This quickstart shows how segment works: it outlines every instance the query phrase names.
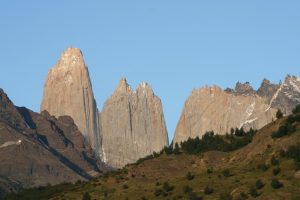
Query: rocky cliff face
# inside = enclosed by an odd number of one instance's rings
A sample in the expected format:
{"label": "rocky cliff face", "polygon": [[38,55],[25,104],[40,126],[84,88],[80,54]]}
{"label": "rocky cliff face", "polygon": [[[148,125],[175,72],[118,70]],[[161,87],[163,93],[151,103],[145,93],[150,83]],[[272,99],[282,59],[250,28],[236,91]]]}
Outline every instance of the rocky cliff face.
{"label": "rocky cliff face", "polygon": [[261,87],[256,91],[252,88],[248,82],[243,84],[238,82],[236,85],[235,89],[227,89],[224,91],[220,88],[216,86],[212,87],[205,87],[200,89],[194,90],[186,102],[176,129],[173,142],[178,143],[187,139],[190,137],[193,138],[198,136],[201,137],[205,132],[213,130],[215,133],[222,134],[229,132],[231,128],[239,128],[243,127],[247,129],[251,128],[258,129],[262,127],[276,118],[275,116],[277,109],[281,109],[286,114],[290,114],[293,108],[300,103],[300,79],[294,76],[289,76],[288,74],[283,84],[272,84],[266,79],[262,82]]}
{"label": "rocky cliff face", "polygon": [[74,182],[78,180],[86,180],[99,173],[99,168],[101,164],[92,151],[90,146],[84,144],[84,139],[71,117],[65,116],[58,118],[51,116],[46,112],[39,114],[31,111],[23,107],[19,108],[15,107],[4,92],[0,88],[0,185],[3,193],[12,192],[17,191],[22,188],[51,184],[58,184],[64,182]]}
{"label": "rocky cliff face", "polygon": [[128,85],[125,79],[122,79],[111,97],[106,102],[100,115],[101,117],[101,129],[103,156],[104,161],[109,165],[113,167],[121,167],[129,163],[133,163],[139,159],[153,153],[161,150],[164,146],[168,145],[168,140],[167,131],[164,118],[161,101],[153,92],[149,85],[145,83],[141,83],[135,91]]}
{"label": "rocky cliff face", "polygon": [[55,66],[49,71],[44,88],[44,95],[41,107],[41,111],[45,110],[57,117],[65,115],[71,116],[84,136],[87,143],[91,145],[95,152],[100,155],[101,151],[98,124],[98,113],[96,103],[94,99],[91,82],[90,81],[88,69],[85,64],[81,51],[76,48],[69,48],[64,52],[62,53],[61,57]]}
{"label": "rocky cliff face", "polygon": [[283,83],[276,84],[272,84],[268,81],[267,80],[263,81],[263,82],[257,93],[261,96],[266,98],[267,103],[270,107],[274,108],[278,108],[282,110],[285,114],[289,114],[291,113],[293,108],[300,103],[300,79],[299,77],[287,75]]}

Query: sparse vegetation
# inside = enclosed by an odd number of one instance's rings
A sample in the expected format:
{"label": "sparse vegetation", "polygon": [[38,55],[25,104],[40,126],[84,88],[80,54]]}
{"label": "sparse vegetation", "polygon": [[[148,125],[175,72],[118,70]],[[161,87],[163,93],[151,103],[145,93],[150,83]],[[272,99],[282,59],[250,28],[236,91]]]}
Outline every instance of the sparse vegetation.
{"label": "sparse vegetation", "polygon": [[[4,198],[4,200],[43,200],[48,199],[55,200],[82,199],[86,191],[92,199],[105,199],[109,200],[130,199],[155,199],[160,200],[164,199],[175,200],[186,199],[190,200],[209,199],[218,199],[225,200],[236,199],[243,200],[253,198],[262,199],[266,197],[270,199],[276,199],[276,195],[294,195],[296,200],[300,195],[299,187],[300,181],[295,175],[295,170],[300,169],[300,144],[294,144],[300,139],[299,126],[297,119],[297,115],[292,115],[274,122],[265,128],[256,135],[255,144],[244,147],[240,150],[227,153],[228,149],[233,149],[231,145],[236,143],[235,141],[243,140],[247,134],[244,130],[238,129],[232,129],[229,135],[217,136],[213,134],[209,134],[200,139],[193,139],[189,145],[196,148],[199,146],[198,142],[205,145],[196,151],[192,151],[192,147],[186,147],[182,148],[178,145],[170,146],[159,152],[140,160],[138,164],[129,165],[122,169],[109,172],[88,182],[78,182],[75,184],[63,184],[56,186],[41,187],[27,190],[15,195],[10,195]],[[295,128],[297,131],[282,139],[274,140],[270,139],[274,128],[285,124],[286,122]],[[248,154],[252,149],[260,154],[252,155]],[[229,143],[229,148],[225,151],[223,144],[228,145]],[[273,142],[264,142],[265,137]],[[211,150],[215,150],[204,155],[203,153]],[[225,152],[214,152],[219,149]],[[191,148],[191,154],[186,150]],[[210,143],[213,147],[208,147]]]}

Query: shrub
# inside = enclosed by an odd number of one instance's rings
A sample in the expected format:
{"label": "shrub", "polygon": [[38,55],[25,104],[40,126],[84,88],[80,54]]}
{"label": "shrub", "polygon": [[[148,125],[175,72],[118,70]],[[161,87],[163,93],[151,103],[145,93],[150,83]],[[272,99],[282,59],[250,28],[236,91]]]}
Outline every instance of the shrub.
{"label": "shrub", "polygon": [[214,191],[214,189],[212,187],[208,186],[206,186],[204,190],[204,194],[209,195],[213,193]]}
{"label": "shrub", "polygon": [[255,198],[259,196],[259,195],[255,187],[251,187],[249,192],[251,196]]}
{"label": "shrub", "polygon": [[83,195],[82,200],[91,200],[91,197],[89,193],[87,192],[86,191]]}
{"label": "shrub", "polygon": [[265,164],[261,164],[257,166],[259,167],[258,168],[262,170],[263,171],[267,171],[269,168],[269,166]]}
{"label": "shrub", "polygon": [[175,146],[174,150],[173,148],[173,152],[176,156],[177,155],[180,153],[180,149],[178,143],[176,143]]}
{"label": "shrub", "polygon": [[213,169],[209,168],[207,170],[207,174],[212,174],[213,173]]}
{"label": "shrub", "polygon": [[174,186],[172,186],[167,182],[166,181],[163,185],[163,188],[165,192],[169,192],[173,190],[174,190]]}
{"label": "shrub", "polygon": [[293,114],[297,114],[300,113],[300,104],[299,104],[293,109],[292,113],[293,111]]}
{"label": "shrub", "polygon": [[224,169],[222,172],[222,173],[224,177],[228,177],[232,176],[232,175],[229,169]]}
{"label": "shrub", "polygon": [[278,109],[276,114],[276,118],[279,119],[281,119],[283,116],[283,114],[281,110],[279,109]]}
{"label": "shrub", "polygon": [[278,181],[279,180],[275,178],[275,180],[274,178],[271,182],[271,187],[274,189],[278,189],[284,186],[283,185],[282,183]]}
{"label": "shrub", "polygon": [[262,189],[264,187],[264,183],[259,179],[255,182],[257,183],[255,184],[257,189]]}
{"label": "shrub", "polygon": [[183,193],[187,194],[192,192],[194,190],[190,187],[185,185],[183,188]]}
{"label": "shrub", "polygon": [[277,167],[273,169],[273,175],[275,175],[275,176],[279,174],[281,170],[279,167]]}
{"label": "shrub", "polygon": [[196,177],[190,173],[192,172],[188,172],[186,176],[186,179],[188,180],[192,180]]}
{"label": "shrub", "polygon": [[239,196],[239,198],[240,200],[244,200],[248,199],[248,195],[246,193],[242,192],[241,192]]}
{"label": "shrub", "polygon": [[298,162],[300,162],[300,143],[299,143],[296,145],[290,146],[286,152],[286,157],[291,158]]}
{"label": "shrub", "polygon": [[160,189],[156,189],[154,192],[154,196],[158,197],[159,196],[164,192]]}
{"label": "shrub", "polygon": [[123,189],[128,189],[129,188],[127,184],[124,184],[123,187]]}
{"label": "shrub", "polygon": [[271,159],[271,163],[274,167],[275,166],[279,165],[279,160],[277,158],[273,157]]}
{"label": "shrub", "polygon": [[201,197],[197,196],[197,194],[192,192],[190,194],[189,192],[188,199],[191,200],[203,200],[203,197]]}
{"label": "shrub", "polygon": [[221,192],[220,197],[219,199],[222,200],[232,200],[233,198],[230,193],[228,193],[224,192],[226,193],[222,193]]}

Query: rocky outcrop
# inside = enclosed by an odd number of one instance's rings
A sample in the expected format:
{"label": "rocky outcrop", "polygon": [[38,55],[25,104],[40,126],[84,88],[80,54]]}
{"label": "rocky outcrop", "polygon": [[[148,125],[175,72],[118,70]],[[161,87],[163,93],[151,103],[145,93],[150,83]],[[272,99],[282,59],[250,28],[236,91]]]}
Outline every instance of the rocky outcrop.
{"label": "rocky outcrop", "polygon": [[17,108],[13,104],[2,90],[0,90],[0,185],[2,190],[2,194],[9,192],[14,192],[24,188],[52,184],[58,184],[64,182],[74,182],[78,180],[87,180],[100,173],[99,169],[103,166],[94,154],[90,146],[84,143],[84,139],[71,117],[65,116],[58,118],[51,116],[45,111],[41,114],[33,112],[23,107]]}
{"label": "rocky outcrop", "polygon": [[275,84],[271,84],[265,81],[262,84],[257,93],[261,96],[266,98],[266,100],[270,107],[278,109],[280,109],[286,114],[291,114],[292,110],[300,103],[300,79],[299,77],[287,75],[283,83]]}
{"label": "rocky outcrop", "polygon": [[231,128],[241,128],[250,129],[248,128],[259,129],[276,118],[275,116],[277,109],[281,109],[286,114],[290,114],[293,108],[300,103],[300,79],[294,76],[290,76],[288,75],[283,83],[277,84],[272,84],[265,78],[257,92],[252,88],[249,82],[243,84],[238,82],[236,85],[235,89],[228,88],[224,91],[220,88],[216,86],[212,87],[205,87],[200,89],[194,90],[186,102],[175,132],[173,143],[179,143],[189,138],[200,137],[207,131],[213,131],[219,134],[229,133]]}
{"label": "rocky outcrop", "polygon": [[101,134],[102,138],[103,160],[109,165],[113,167],[121,167],[129,163],[133,163],[139,159],[153,153],[161,150],[164,146],[168,145],[168,139],[161,101],[154,93],[151,88],[147,83],[141,83],[135,91],[128,85],[125,79],[122,79],[111,97],[106,101],[101,114]]}
{"label": "rocky outcrop", "polygon": [[217,86],[205,87],[200,89],[194,90],[186,102],[178,124],[176,130],[173,143],[179,143],[189,138],[201,137],[206,131],[214,131],[215,133],[222,134],[229,133],[231,128],[239,128],[243,127],[246,129],[252,128],[257,129],[272,121],[276,111],[268,106],[263,98],[255,95],[246,96],[227,93]]}
{"label": "rocky outcrop", "polygon": [[57,117],[67,115],[72,117],[85,138],[87,144],[90,144],[97,154],[100,155],[101,151],[98,124],[98,113],[96,103],[94,99],[92,87],[87,66],[85,64],[81,51],[76,48],[69,48],[64,52],[62,53],[61,57],[55,66],[49,71],[44,88],[44,95],[41,107],[41,111],[45,110]]}

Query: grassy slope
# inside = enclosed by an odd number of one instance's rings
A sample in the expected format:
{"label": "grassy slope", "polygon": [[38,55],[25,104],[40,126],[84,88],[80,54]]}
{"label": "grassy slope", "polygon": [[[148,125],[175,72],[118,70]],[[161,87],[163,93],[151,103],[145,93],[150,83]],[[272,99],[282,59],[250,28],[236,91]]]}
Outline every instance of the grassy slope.
{"label": "grassy slope", "polygon": [[[111,199],[115,200],[130,199],[167,199],[184,199],[189,199],[187,194],[183,193],[183,186],[190,186],[196,194],[206,199],[219,199],[221,193],[229,193],[233,196],[238,196],[242,192],[248,194],[248,199],[252,199],[248,193],[250,188],[255,185],[255,182],[260,178],[265,184],[264,188],[257,190],[260,194],[256,199],[300,199],[300,179],[295,178],[295,169],[294,162],[289,159],[279,157],[279,151],[300,141],[300,125],[297,126],[297,131],[290,136],[286,136],[275,140],[271,138],[271,133],[278,129],[279,125],[285,122],[285,118],[274,122],[268,125],[259,131],[254,138],[252,143],[241,149],[230,153],[214,152],[209,152],[200,156],[180,154],[181,155],[163,155],[157,158],[145,161],[137,165],[131,165],[117,172],[112,172],[105,177],[101,177],[87,183],[79,183],[75,185],[61,185],[57,191],[52,193],[51,199],[55,200],[72,199],[82,199],[83,192],[89,192],[93,199]],[[175,188],[165,196],[154,196],[154,190],[163,189],[163,182],[167,182]],[[270,164],[270,160],[272,156],[277,156],[279,159],[281,171],[277,176],[273,175],[273,169],[277,167]],[[276,190],[271,187],[271,180],[275,177],[283,183],[284,187]],[[210,195],[204,195],[204,188],[208,185],[213,188],[214,192]],[[269,169],[265,171],[258,168],[258,164],[265,164],[269,165]],[[196,177],[192,180],[187,180],[186,175],[189,171]],[[223,169],[229,169],[231,176],[225,177],[223,173]],[[213,173],[207,174],[207,168],[213,169]],[[42,190],[39,194],[43,194]],[[41,195],[38,199],[42,199]]]}

